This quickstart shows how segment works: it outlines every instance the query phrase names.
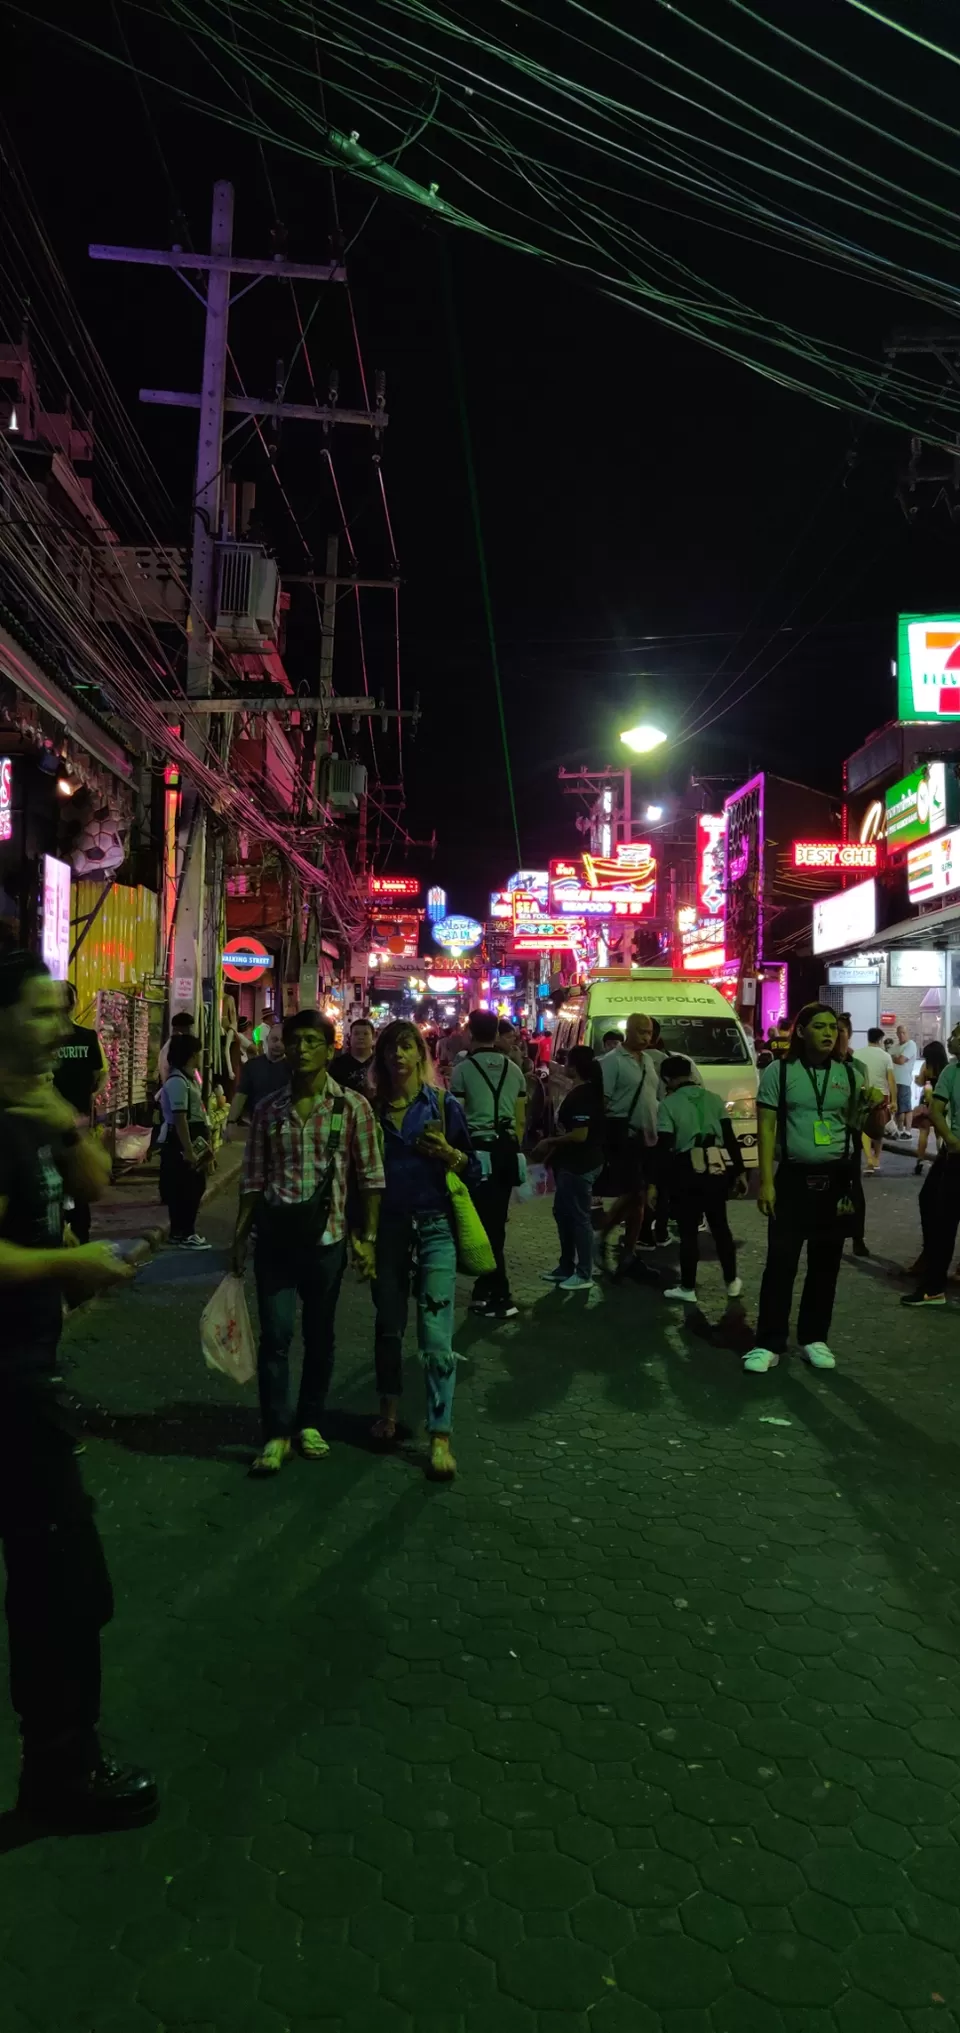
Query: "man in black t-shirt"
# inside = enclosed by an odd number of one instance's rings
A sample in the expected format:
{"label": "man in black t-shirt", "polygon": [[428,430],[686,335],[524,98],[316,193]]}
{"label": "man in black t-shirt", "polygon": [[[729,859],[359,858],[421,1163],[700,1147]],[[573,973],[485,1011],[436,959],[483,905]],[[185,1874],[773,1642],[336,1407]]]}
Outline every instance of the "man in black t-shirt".
{"label": "man in black t-shirt", "polygon": [[[108,1065],[96,1029],[79,1026],[74,1020],[78,992],[73,984],[68,982],[65,986],[65,1005],[69,1028],[60,1048],[54,1073],[54,1086],[74,1110],[84,1126],[90,1123],[96,1095],[101,1092],[108,1078]],[[89,1200],[74,1200],[69,1216],[69,1225],[78,1242],[85,1243],[90,1239],[91,1211]]]}
{"label": "man in black t-shirt", "polygon": [[335,1056],[330,1068],[330,1076],[342,1089],[365,1094],[374,1054],[375,1034],[373,1025],[369,1020],[360,1018],[354,1021],[349,1030],[348,1049]]}
{"label": "man in black t-shirt", "polygon": [[234,1125],[244,1120],[249,1125],[259,1104],[290,1086],[291,1068],[286,1056],[281,1025],[272,1025],[266,1034],[264,1055],[251,1055],[245,1062],[241,1070],[237,1089],[230,1107],[229,1124]]}
{"label": "man in black t-shirt", "polygon": [[595,1243],[591,1219],[592,1187],[603,1165],[604,1101],[599,1069],[591,1048],[577,1045],[569,1051],[567,1065],[576,1083],[564,1098],[558,1113],[558,1133],[537,1147],[533,1158],[550,1163],[555,1175],[554,1216],[558,1231],[560,1259],[555,1271],[541,1275],[564,1291],[589,1290],[593,1284]]}
{"label": "man in black t-shirt", "polygon": [[63,1197],[90,1201],[102,1193],[110,1165],[97,1143],[81,1133],[76,1112],[55,1088],[53,1076],[64,1027],[63,990],[33,953],[12,953],[0,959],[0,1429],[0,1533],[7,1575],[6,1607],[12,1700],[19,1717],[22,1745],[19,1809],[52,1829],[126,1828],[152,1819],[157,1810],[157,1788],[149,1774],[104,1757],[99,1747],[100,1631],[113,1612],[109,1575],[59,1397],[58,1353],[64,1294],[79,1300],[132,1275],[110,1245],[63,1246]]}

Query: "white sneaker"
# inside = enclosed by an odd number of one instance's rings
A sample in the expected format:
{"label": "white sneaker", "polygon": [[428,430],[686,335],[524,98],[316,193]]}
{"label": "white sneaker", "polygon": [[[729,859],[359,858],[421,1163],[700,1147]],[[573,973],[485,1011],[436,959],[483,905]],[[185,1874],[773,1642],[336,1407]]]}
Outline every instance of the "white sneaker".
{"label": "white sneaker", "polygon": [[195,1232],[178,1243],[180,1248],[194,1252],[211,1250],[213,1245],[199,1233]]}
{"label": "white sneaker", "polygon": [[823,1341],[802,1346],[802,1355],[812,1368],[822,1370],[833,1370],[836,1366],[836,1361],[834,1355]]}
{"label": "white sneaker", "polygon": [[696,1290],[686,1288],[680,1285],[665,1289],[663,1294],[664,1298],[680,1301],[687,1304],[696,1304]]}
{"label": "white sneaker", "polygon": [[779,1353],[757,1346],[751,1350],[744,1356],[742,1366],[744,1371],[752,1373],[764,1373],[778,1366],[779,1360]]}
{"label": "white sneaker", "polygon": [[576,1272],[569,1277],[566,1277],[558,1282],[557,1289],[564,1291],[582,1291],[592,1289],[593,1281],[592,1277],[585,1277]]}
{"label": "white sneaker", "polygon": [[732,1299],[738,1298],[742,1295],[743,1287],[743,1280],[738,1276],[726,1285],[726,1292],[728,1297]]}

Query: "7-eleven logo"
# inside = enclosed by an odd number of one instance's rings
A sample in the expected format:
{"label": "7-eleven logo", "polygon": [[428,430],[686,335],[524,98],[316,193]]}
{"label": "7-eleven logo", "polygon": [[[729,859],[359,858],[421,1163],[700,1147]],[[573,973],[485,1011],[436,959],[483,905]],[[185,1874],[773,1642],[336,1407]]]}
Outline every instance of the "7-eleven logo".
{"label": "7-eleven logo", "polygon": [[960,622],[932,623],[920,620],[908,623],[909,662],[914,710],[923,717],[960,716]]}

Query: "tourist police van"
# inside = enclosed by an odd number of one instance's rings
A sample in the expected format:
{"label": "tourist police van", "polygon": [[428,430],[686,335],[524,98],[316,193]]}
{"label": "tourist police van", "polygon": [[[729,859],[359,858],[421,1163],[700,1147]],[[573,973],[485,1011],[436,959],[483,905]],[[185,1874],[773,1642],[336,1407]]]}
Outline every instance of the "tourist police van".
{"label": "tourist police van", "polygon": [[623,1035],[629,1014],[641,1013],[655,1019],[660,1027],[657,1049],[689,1057],[698,1068],[704,1085],[721,1098],[729,1115],[747,1167],[757,1166],[756,1100],[758,1077],[748,1038],[733,1008],[722,994],[708,982],[667,969],[636,969],[630,972],[600,971],[590,977],[583,993],[566,1001],[559,1013],[552,1041],[549,1081],[550,1098],[557,1107],[570,1083],[565,1068],[569,1048],[579,1043],[590,1045],[599,1058],[605,1036],[614,1030]]}

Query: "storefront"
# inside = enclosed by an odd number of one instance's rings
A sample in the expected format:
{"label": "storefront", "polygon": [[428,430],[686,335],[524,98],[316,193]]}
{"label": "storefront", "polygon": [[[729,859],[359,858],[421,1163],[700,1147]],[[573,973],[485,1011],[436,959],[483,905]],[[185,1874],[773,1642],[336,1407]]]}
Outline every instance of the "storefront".
{"label": "storefront", "polygon": [[890,1031],[902,1023],[920,1048],[935,1038],[945,1043],[960,1014],[960,901],[938,909],[921,911],[878,929],[878,915],[883,893],[874,879],[818,902],[813,911],[813,948],[823,963],[822,999],[837,1009],[850,1011],[855,1044],[864,1044],[868,1029],[876,1027]]}

